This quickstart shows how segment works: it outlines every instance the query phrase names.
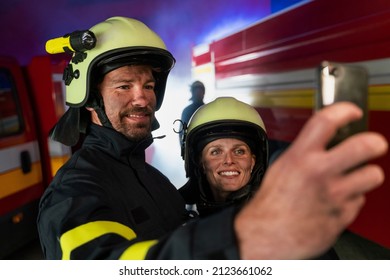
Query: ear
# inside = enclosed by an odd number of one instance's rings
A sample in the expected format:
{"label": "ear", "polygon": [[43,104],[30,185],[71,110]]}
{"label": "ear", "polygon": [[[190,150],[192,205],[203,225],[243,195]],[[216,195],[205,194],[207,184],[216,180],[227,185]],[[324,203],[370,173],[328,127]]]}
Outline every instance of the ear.
{"label": "ear", "polygon": [[201,170],[203,173],[204,175],[205,173],[205,167],[203,161],[200,162]]}
{"label": "ear", "polygon": [[91,107],[85,107],[90,113],[91,111],[91,121],[94,123],[102,126],[102,124],[95,109]]}
{"label": "ear", "polygon": [[202,174],[205,174],[205,165],[203,159],[202,161],[202,157],[201,156],[198,162],[198,166],[199,166],[198,168]]}

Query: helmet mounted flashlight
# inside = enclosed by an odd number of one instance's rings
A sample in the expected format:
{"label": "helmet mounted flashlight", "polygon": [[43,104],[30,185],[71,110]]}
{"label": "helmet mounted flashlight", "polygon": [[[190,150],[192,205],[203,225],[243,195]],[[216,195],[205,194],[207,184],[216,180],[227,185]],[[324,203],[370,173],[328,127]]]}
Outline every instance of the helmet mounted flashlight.
{"label": "helmet mounted flashlight", "polygon": [[62,37],[55,38],[47,41],[45,47],[46,51],[50,54],[54,54],[66,52],[68,53],[75,52],[82,52],[88,50],[90,50],[95,47],[96,43],[96,38],[93,32],[87,30],[82,31],[75,31],[69,34],[67,34]]}

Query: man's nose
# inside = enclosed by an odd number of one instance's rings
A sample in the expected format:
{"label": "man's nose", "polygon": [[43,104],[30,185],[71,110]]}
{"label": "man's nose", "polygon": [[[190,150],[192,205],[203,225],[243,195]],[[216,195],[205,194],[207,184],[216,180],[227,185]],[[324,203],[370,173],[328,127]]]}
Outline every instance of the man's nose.
{"label": "man's nose", "polygon": [[145,92],[143,87],[141,86],[136,86],[133,91],[131,102],[133,106],[143,107],[147,105],[148,105],[148,100]]}

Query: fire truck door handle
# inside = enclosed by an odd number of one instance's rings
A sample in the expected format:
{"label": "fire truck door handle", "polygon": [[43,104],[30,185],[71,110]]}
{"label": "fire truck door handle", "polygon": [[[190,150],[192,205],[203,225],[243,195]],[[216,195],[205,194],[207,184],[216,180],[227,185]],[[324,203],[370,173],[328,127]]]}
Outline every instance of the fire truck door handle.
{"label": "fire truck door handle", "polygon": [[30,172],[31,170],[31,157],[29,152],[27,151],[22,151],[20,155],[21,164],[22,172],[25,174]]}

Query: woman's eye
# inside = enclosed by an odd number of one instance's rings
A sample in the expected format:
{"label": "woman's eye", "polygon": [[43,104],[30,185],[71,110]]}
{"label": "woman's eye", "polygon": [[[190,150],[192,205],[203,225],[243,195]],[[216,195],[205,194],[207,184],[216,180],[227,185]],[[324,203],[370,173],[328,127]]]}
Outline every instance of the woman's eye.
{"label": "woman's eye", "polygon": [[131,87],[128,85],[122,85],[118,87],[120,89],[127,90]]}
{"label": "woman's eye", "polygon": [[216,155],[220,154],[220,150],[218,149],[214,149],[216,150],[211,150],[210,154],[212,155]]}
{"label": "woman's eye", "polygon": [[235,149],[235,154],[240,155],[241,155],[245,154],[245,150],[241,149],[237,149],[236,151]]}

